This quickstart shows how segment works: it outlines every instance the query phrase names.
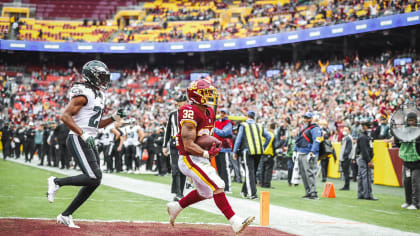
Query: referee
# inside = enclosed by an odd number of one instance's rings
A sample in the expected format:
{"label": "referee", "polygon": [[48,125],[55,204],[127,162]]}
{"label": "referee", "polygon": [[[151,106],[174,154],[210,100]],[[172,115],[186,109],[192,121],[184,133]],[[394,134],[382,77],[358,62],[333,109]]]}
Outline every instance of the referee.
{"label": "referee", "polygon": [[[256,115],[254,111],[247,111],[247,118],[246,122],[242,122],[239,128],[238,134],[236,139],[233,151],[235,161],[237,158],[237,153],[241,150],[244,163],[245,175],[245,181],[242,188],[241,195],[245,197],[249,196],[250,199],[254,199],[258,198],[257,196],[256,181],[256,173],[260,159],[271,140],[271,136],[261,125],[256,123],[255,118]],[[262,137],[266,138],[265,139],[264,146],[262,141]]]}
{"label": "referee", "polygon": [[[183,196],[183,192],[186,179],[186,176],[180,172],[178,165],[178,161],[179,155],[176,146],[175,136],[178,134],[178,109],[187,103],[187,98],[185,93],[180,92],[174,96],[175,100],[177,103],[177,109],[171,112],[169,115],[168,121],[166,125],[164,137],[163,148],[163,152],[166,157],[170,154],[171,161],[172,176],[171,193],[175,194],[174,201],[178,201],[185,196]],[[168,145],[170,152],[169,154],[168,151]]]}

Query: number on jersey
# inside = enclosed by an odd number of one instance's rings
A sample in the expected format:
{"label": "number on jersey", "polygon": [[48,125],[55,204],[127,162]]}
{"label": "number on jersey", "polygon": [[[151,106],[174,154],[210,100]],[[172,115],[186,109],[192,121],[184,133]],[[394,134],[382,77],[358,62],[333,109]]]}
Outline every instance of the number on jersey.
{"label": "number on jersey", "polygon": [[96,114],[92,116],[89,120],[89,122],[88,126],[96,128],[98,128],[99,122],[101,118],[103,110],[102,110],[100,106],[96,106],[92,109],[96,112],[97,112]]}
{"label": "number on jersey", "polygon": [[183,119],[189,119],[193,120],[194,116],[194,111],[192,110],[183,110]]}

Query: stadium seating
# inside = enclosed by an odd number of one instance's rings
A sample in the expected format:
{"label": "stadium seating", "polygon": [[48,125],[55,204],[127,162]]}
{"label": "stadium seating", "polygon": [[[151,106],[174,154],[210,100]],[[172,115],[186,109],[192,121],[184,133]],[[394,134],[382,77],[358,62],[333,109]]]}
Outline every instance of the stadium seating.
{"label": "stadium seating", "polygon": [[63,18],[82,19],[88,18],[89,19],[96,19],[103,20],[111,18],[116,11],[118,7],[135,5],[137,0],[121,0],[115,1],[93,0],[78,0],[74,1],[60,0],[22,0],[22,3],[36,4],[36,17],[47,19]]}
{"label": "stadium seating", "polygon": [[[107,40],[111,34],[117,30],[117,26],[97,25],[90,25],[84,26],[82,21],[77,21],[49,21],[30,19],[23,19],[25,24],[21,27],[20,34],[20,39],[29,40],[40,40],[58,42],[72,41],[95,42],[103,42]],[[42,31],[42,35],[40,38],[40,31]]]}
{"label": "stadium seating", "polygon": [[[391,4],[387,1],[379,0],[355,1],[339,1],[335,4],[333,0],[309,1],[301,1],[297,4],[288,0],[232,1],[230,5],[220,0],[214,1],[158,0],[141,3],[142,9],[133,10],[129,15],[118,14],[112,19],[119,6],[128,6],[137,5],[137,0],[108,1],[104,0],[69,1],[61,0],[22,0],[23,3],[28,3],[36,5],[36,19],[21,19],[25,23],[20,29],[19,39],[26,40],[71,41],[100,42],[163,42],[212,40],[238,38],[290,31],[328,25],[348,22],[386,15],[416,11],[420,0],[410,3],[406,2]],[[80,20],[83,19],[96,20],[104,24],[96,26],[90,24],[85,26]],[[8,31],[7,19],[0,18],[0,32]],[[57,21],[61,18],[79,19],[77,21],[63,20]],[[42,37],[38,36],[42,30]],[[112,35],[119,30],[118,34]],[[56,20],[46,20],[51,18]]]}

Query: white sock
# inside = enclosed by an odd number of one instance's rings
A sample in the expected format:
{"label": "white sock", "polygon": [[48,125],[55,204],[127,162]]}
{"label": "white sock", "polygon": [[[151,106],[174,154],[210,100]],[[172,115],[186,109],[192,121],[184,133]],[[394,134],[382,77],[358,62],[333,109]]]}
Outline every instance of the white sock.
{"label": "white sock", "polygon": [[235,214],[235,215],[230,218],[229,220],[232,225],[235,221],[237,221],[239,217]]}

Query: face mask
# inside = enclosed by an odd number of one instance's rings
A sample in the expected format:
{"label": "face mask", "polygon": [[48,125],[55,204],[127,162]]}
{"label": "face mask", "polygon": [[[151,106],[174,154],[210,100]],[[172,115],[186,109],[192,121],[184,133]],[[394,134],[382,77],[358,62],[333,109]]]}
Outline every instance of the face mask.
{"label": "face mask", "polygon": [[344,131],[343,134],[345,136],[349,135],[348,134],[348,133]]}

